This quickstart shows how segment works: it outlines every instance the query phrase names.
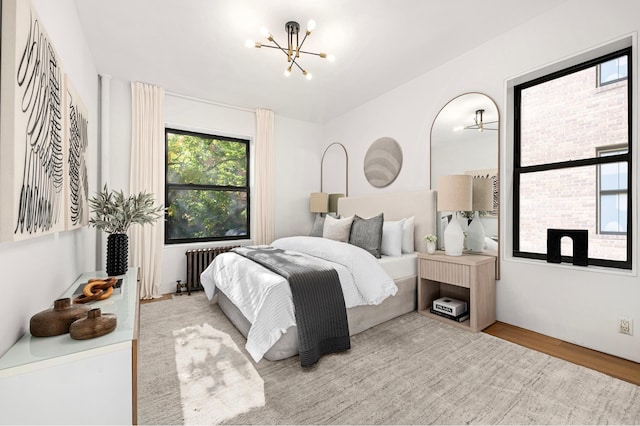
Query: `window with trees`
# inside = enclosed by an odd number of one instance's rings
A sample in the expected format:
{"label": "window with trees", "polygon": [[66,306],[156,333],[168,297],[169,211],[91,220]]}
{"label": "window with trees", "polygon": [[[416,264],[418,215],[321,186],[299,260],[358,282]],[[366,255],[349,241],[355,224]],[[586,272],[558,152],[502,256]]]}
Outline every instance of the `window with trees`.
{"label": "window with trees", "polygon": [[[632,204],[630,199],[632,184],[630,171],[632,162],[631,147],[631,100],[630,67],[631,49],[627,48],[541,77],[514,87],[514,155],[513,256],[546,259],[546,230],[550,228],[589,230],[588,253],[590,265],[631,269],[632,243],[628,240],[631,233]],[[616,83],[602,87],[592,84],[611,64],[615,64],[616,74],[625,76]],[[572,240],[563,237],[561,248],[563,262],[572,262]]]}
{"label": "window with trees", "polygon": [[165,225],[165,244],[177,243],[245,239],[250,238],[249,140],[165,128],[166,156],[165,203],[167,214]]}

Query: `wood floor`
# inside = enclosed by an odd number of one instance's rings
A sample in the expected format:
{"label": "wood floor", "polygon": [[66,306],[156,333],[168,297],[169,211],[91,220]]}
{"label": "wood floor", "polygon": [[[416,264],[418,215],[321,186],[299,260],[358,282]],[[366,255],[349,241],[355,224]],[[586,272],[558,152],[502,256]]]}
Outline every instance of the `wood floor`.
{"label": "wood floor", "polygon": [[557,339],[514,326],[499,322],[497,322],[484,330],[484,332],[503,339],[547,354],[603,373],[640,386],[640,364],[579,346]]}

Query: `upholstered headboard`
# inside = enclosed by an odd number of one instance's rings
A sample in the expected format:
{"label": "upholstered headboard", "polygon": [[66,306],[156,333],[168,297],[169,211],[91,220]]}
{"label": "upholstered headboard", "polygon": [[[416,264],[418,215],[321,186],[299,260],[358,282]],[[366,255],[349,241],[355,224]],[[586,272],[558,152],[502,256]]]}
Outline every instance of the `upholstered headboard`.
{"label": "upholstered headboard", "polygon": [[338,212],[343,218],[356,214],[361,217],[366,218],[371,217],[383,212],[385,220],[395,221],[415,215],[414,242],[416,251],[426,252],[426,243],[423,237],[429,233],[436,235],[436,190],[392,193],[339,198],[338,203]]}

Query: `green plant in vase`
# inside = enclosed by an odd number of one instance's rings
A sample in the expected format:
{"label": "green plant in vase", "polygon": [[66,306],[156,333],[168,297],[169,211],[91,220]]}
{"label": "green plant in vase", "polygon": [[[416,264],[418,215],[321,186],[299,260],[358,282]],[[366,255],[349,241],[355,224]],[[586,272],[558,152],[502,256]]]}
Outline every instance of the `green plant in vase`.
{"label": "green plant in vase", "polygon": [[156,206],[153,194],[143,192],[133,195],[125,196],[122,191],[110,191],[105,183],[102,191],[96,192],[95,196],[88,200],[92,215],[89,220],[90,225],[108,234],[107,245],[107,266],[106,271],[109,276],[113,276],[125,274],[128,268],[128,239],[127,232],[130,226],[136,224],[143,225],[153,223],[162,216],[164,208],[160,206]]}

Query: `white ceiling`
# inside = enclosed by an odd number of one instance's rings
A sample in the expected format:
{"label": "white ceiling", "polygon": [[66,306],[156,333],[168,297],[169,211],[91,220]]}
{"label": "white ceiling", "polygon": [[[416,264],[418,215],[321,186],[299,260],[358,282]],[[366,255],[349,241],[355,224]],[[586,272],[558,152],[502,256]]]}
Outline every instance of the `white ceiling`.
{"label": "white ceiling", "polygon": [[[249,0],[74,0],[98,71],[118,79],[144,82],[159,85],[171,92],[235,106],[272,109],[276,114],[302,120],[321,123],[344,113],[412,79],[563,2],[559,0],[516,1],[510,0]],[[282,74],[287,64],[285,55],[273,49],[246,49],[246,39],[261,40],[260,28],[265,25],[280,44],[286,43],[284,24],[290,20],[299,21],[303,31],[309,19],[315,19],[317,27],[305,44],[305,50],[333,53],[337,59],[332,63],[314,56],[302,56],[299,63],[314,75],[309,82],[296,70],[287,78]]]}

